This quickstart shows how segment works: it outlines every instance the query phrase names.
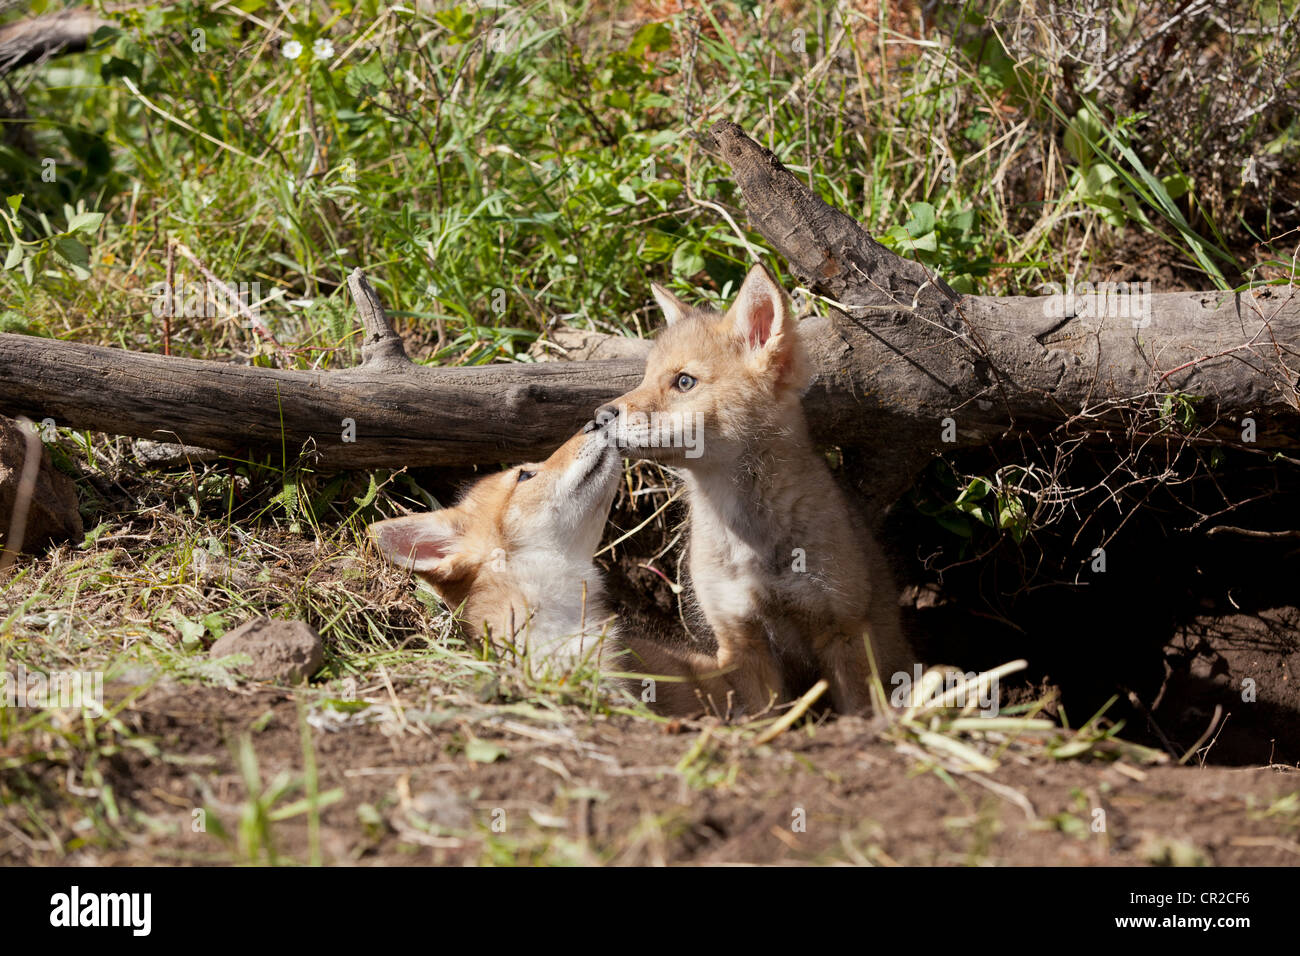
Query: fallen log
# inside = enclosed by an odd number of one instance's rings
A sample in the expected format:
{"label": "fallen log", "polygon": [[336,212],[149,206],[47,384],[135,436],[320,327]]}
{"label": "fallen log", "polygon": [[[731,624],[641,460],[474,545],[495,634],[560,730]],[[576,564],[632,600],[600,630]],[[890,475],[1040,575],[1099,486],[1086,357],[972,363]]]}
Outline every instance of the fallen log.
{"label": "fallen log", "polygon": [[441,368],[419,366],[409,361],[370,284],[358,269],[348,280],[367,332],[359,367],[327,372],[268,369],[171,357],[12,334],[0,334],[0,410],[55,424],[210,448],[238,455],[251,448],[282,450],[290,463],[302,452],[324,469],[474,464],[544,458],[591,417],[595,407],[640,382],[640,362],[548,363]]}
{"label": "fallen log", "polygon": [[[709,146],[731,166],[753,223],[811,290],[833,302],[832,317],[805,319],[802,327],[818,372],[805,403],[815,438],[824,444],[871,449],[883,501],[891,499],[935,453],[1025,433],[1048,435],[1068,422],[1085,431],[1132,427],[1132,418],[1113,413],[1180,395],[1193,402],[1204,440],[1286,450],[1300,446],[1300,409],[1295,368],[1300,365],[1300,297],[1293,288],[1148,295],[1139,314],[1114,316],[1099,308],[1081,308],[1073,298],[959,296],[918,262],[906,260],[877,244],[856,221],[826,205],[735,124],[722,122],[708,136]],[[418,367],[407,359],[369,284],[357,271],[349,280],[368,334],[361,366],[330,372],[271,370],[151,355],[10,334],[0,335],[0,413],[54,420],[55,424],[234,451],[255,447],[309,454],[324,468],[419,466],[518,461],[543,457],[586,421],[595,408],[639,382],[642,366],[637,359],[445,368]]]}

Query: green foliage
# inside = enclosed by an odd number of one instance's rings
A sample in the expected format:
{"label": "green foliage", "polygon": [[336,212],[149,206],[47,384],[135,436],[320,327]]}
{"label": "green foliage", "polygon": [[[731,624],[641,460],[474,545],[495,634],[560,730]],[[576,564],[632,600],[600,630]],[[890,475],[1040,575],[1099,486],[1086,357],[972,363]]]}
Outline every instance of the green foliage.
{"label": "green foliage", "polygon": [[1195,404],[1203,397],[1180,393],[1172,393],[1164,396],[1160,402],[1159,411],[1161,424],[1167,428],[1175,428],[1186,435],[1192,432],[1199,426]]}
{"label": "green foliage", "polygon": [[20,269],[27,286],[33,285],[38,275],[44,275],[49,263],[59,268],[50,274],[60,277],[68,275],[81,281],[90,277],[90,250],[80,236],[92,239],[104,218],[104,213],[86,211],[79,202],[76,209],[65,204],[62,208],[67,227],[59,232],[54,229],[43,211],[34,216],[43,233],[38,239],[23,239],[24,228],[21,214],[23,195],[10,195],[0,211],[8,235],[8,250],[4,264],[5,272]]}
{"label": "green foliage", "polygon": [[[580,326],[646,332],[652,278],[718,297],[744,275],[756,234],[738,234],[704,202],[735,208],[739,199],[723,168],[698,152],[684,134],[687,103],[697,124],[701,104],[727,91],[732,117],[749,127],[772,120],[787,161],[816,148],[809,179],[827,199],[849,210],[864,203],[868,222],[910,209],[909,225],[890,230],[885,242],[928,263],[961,289],[983,288],[1005,237],[982,221],[978,183],[946,179],[935,195],[898,203],[913,160],[900,163],[899,138],[864,142],[837,106],[859,80],[846,47],[837,72],[814,78],[807,93],[825,106],[814,114],[786,93],[809,78],[780,32],[738,38],[733,26],[712,19],[689,62],[687,24],[683,17],[606,30],[599,11],[552,4],[497,9],[462,2],[394,9],[374,42],[356,43],[369,4],[321,3],[276,20],[263,2],[222,7],[186,2],[137,6],[117,13],[86,54],[64,58],[29,95],[31,150],[0,149],[0,186],[27,196],[25,241],[74,276],[73,288],[31,262],[30,280],[92,318],[84,334],[112,340],[156,340],[158,329],[144,295],[165,276],[164,237],[182,240],[225,282],[261,282],[265,315],[281,341],[299,347],[299,367],[352,360],[352,349],[332,353],[347,336],[344,275],[357,265],[367,269],[394,317],[437,346],[422,358],[456,365],[520,359],[553,315]],[[866,120],[921,130],[944,110],[956,109],[979,121],[975,98],[934,78],[932,87]],[[174,346],[210,358],[238,337],[243,350],[266,352],[237,319],[188,327]],[[106,215],[96,256],[88,256],[86,231],[33,237],[40,211],[64,205]],[[96,290],[130,288],[139,299],[105,308]],[[1008,81],[986,65],[974,72],[971,85]],[[24,293],[20,300],[41,326],[42,301]],[[55,160],[55,181],[42,180],[42,158]]]}
{"label": "green foliage", "polygon": [[[1193,229],[1177,201],[1192,194],[1193,184],[1181,171],[1161,177],[1154,176],[1132,147],[1128,131],[1139,117],[1131,114],[1108,126],[1096,104],[1086,102],[1073,119],[1068,121],[1064,141],[1067,150],[1078,164],[1071,174],[1071,188],[1110,225],[1120,227],[1132,222],[1156,233],[1187,253],[1219,288],[1231,288],[1219,266],[1223,264],[1235,265],[1234,256],[1222,247],[1222,239],[1216,233],[1214,241],[1208,240]],[[1177,237],[1165,235],[1160,226],[1173,227]],[[1049,105],[1063,122],[1066,118],[1054,104]]]}
{"label": "green foliage", "polygon": [[1007,535],[1018,545],[1022,542],[1031,529],[1030,515],[1021,486],[1026,470],[1017,466],[1007,466],[989,478],[977,476],[966,480],[960,479],[947,462],[940,459],[929,470],[926,481],[911,494],[912,506],[960,539],[959,553],[966,557],[975,541],[984,537]]}
{"label": "green foliage", "polygon": [[904,224],[892,226],[878,238],[888,248],[941,270],[944,278],[957,292],[976,292],[978,280],[988,275],[994,261],[989,255],[980,253],[983,244],[980,232],[975,229],[976,219],[975,210],[947,211],[940,215],[930,202],[915,202],[910,205],[910,216]]}

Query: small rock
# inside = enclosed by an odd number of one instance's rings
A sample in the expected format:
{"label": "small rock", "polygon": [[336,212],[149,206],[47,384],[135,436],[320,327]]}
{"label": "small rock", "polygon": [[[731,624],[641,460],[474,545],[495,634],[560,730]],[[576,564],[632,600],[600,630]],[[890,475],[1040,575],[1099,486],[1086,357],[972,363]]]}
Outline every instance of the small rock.
{"label": "small rock", "polygon": [[276,680],[294,683],[305,681],[320,668],[323,661],[323,647],[321,639],[315,630],[302,621],[285,621],[261,617],[250,621],[227,633],[213,644],[209,653],[210,660],[241,653],[249,656],[251,663],[240,668],[240,672],[256,680]]}
{"label": "small rock", "polygon": [[[48,450],[38,443],[41,459],[22,537],[22,550],[33,553],[52,540],[80,539],[85,532],[79,511],[75,484],[69,477],[54,469]],[[27,452],[27,432],[17,421],[0,416],[0,545],[6,545]]]}
{"label": "small rock", "polygon": [[137,461],[142,465],[158,468],[183,467],[193,464],[209,463],[218,460],[220,452],[196,446],[139,439],[132,443],[132,448]]}

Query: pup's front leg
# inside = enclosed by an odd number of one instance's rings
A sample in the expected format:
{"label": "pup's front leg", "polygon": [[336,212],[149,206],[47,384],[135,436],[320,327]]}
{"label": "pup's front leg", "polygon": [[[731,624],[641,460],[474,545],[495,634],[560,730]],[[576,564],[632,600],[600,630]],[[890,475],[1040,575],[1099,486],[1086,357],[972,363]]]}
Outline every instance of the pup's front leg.
{"label": "pup's front leg", "polygon": [[829,683],[831,701],[836,711],[842,714],[864,714],[872,708],[870,691],[871,669],[866,647],[866,634],[854,635],[842,632],[832,632],[820,641],[814,641],[814,651],[822,677]]}
{"label": "pup's front leg", "polygon": [[713,628],[718,645],[718,664],[735,690],[739,705],[745,715],[753,716],[763,712],[786,698],[782,671],[761,625],[755,622],[717,624]]}
{"label": "pup's front leg", "polygon": [[[636,635],[627,635],[622,638],[629,651],[621,665],[632,674],[625,681],[625,687],[634,694],[640,694],[656,713],[671,716],[687,716],[705,712],[725,717],[738,692],[726,675],[722,674],[716,657],[690,648],[666,646]],[[648,683],[653,686],[653,693],[647,698]]]}

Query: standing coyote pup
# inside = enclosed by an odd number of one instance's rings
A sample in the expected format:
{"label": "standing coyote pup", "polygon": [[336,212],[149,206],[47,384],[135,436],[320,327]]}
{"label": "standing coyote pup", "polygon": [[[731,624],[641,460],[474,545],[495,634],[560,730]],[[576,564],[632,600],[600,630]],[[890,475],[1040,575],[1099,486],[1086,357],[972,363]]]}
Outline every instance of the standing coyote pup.
{"label": "standing coyote pup", "polygon": [[591,423],[543,462],[523,465],[480,479],[453,508],[372,523],[368,532],[386,558],[424,578],[453,612],[459,608],[462,631],[471,641],[489,634],[528,648],[532,660],[566,668],[588,659],[605,671],[638,672],[627,685],[634,693],[642,690],[641,674],[676,678],[655,683],[654,710],[679,715],[703,709],[695,690],[724,702],[727,682],[708,675],[719,668],[713,658],[684,649],[670,648],[621,630],[607,607],[601,576],[593,561],[617,485],[622,457]]}
{"label": "standing coyote pup", "polygon": [[787,295],[762,264],[752,268],[727,314],[689,307],[657,284],[652,290],[669,323],[649,353],[642,385],[596,413],[603,428],[633,455],[684,468],[690,514],[689,569],[698,601],[718,644],[718,665],[727,671],[741,707],[751,715],[789,696],[788,675],[812,667],[829,682],[834,708],[845,714],[869,708],[869,661],[863,637],[868,634],[882,681],[888,686],[891,673],[910,669],[914,658],[900,630],[896,597],[885,561],[871,535],[857,525],[826,464],[811,443],[799,398],[811,376]]}

